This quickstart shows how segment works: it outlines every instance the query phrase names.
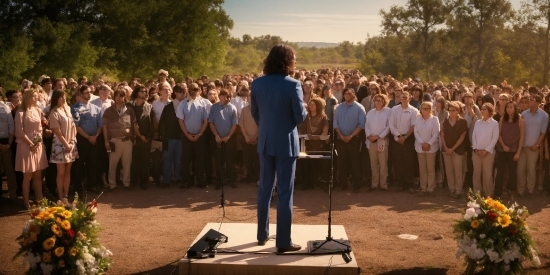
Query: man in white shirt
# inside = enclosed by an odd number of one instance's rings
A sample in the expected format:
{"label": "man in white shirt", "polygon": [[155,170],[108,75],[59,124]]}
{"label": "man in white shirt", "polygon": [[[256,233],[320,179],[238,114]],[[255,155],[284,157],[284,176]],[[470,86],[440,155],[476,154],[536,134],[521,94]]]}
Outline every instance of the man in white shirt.
{"label": "man in white shirt", "polygon": [[[105,110],[109,108],[113,104],[113,100],[109,98],[112,92],[111,88],[107,85],[103,84],[100,84],[98,90],[99,88],[99,98],[90,101],[90,103],[101,108],[101,117],[103,117]],[[107,174],[109,163],[109,159],[108,155],[104,146],[98,146],[98,157],[100,165],[98,170],[101,176],[100,176],[104,186],[108,186],[107,179]],[[104,140],[103,132],[96,139],[101,141]]]}
{"label": "man in white shirt", "polygon": [[394,167],[400,170],[394,174],[394,179],[398,184],[401,190],[409,190],[409,192],[414,192],[413,183],[416,155],[414,147],[414,124],[419,111],[409,104],[411,97],[408,92],[403,92],[401,96],[401,104],[392,108],[392,112],[389,123],[391,133],[394,137],[389,139],[391,143],[393,156]]}

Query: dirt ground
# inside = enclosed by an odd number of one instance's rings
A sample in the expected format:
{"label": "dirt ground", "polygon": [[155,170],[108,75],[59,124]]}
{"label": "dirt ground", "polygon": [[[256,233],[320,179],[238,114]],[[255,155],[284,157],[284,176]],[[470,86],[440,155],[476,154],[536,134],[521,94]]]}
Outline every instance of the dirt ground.
{"label": "dirt ground", "polygon": [[[452,237],[452,222],[461,217],[460,211],[465,207],[465,199],[454,200],[448,197],[446,190],[436,190],[436,197],[420,197],[415,194],[391,191],[387,192],[380,191],[355,193],[348,191],[333,191],[333,224],[344,224],[357,261],[363,274],[459,274],[463,269],[463,260],[455,258],[456,244]],[[194,188],[183,190],[173,186],[164,190],[151,185],[150,189],[117,190],[111,193],[104,193],[99,200],[98,222],[105,228],[100,235],[100,242],[114,253],[111,274],[177,274],[177,263],[207,222],[220,222],[222,213],[219,207],[220,193],[211,186],[207,189]],[[0,274],[24,274],[23,259],[11,260],[18,247],[16,240],[29,215],[22,210],[21,205],[12,203],[7,199],[6,186],[4,182],[0,208]],[[550,274],[550,198],[537,196],[532,198],[517,198],[518,204],[527,206],[532,215],[528,220],[542,263],[541,268],[527,267],[527,274]],[[319,189],[305,191],[295,190],[293,224],[327,224],[328,193]],[[226,207],[227,222],[256,223],[256,184],[239,184],[238,189],[226,189],[226,199],[230,202]],[[399,239],[398,234],[412,234],[420,236],[415,241]],[[272,202],[271,222],[275,224],[276,202]],[[443,239],[437,239],[437,235],[442,235]]]}

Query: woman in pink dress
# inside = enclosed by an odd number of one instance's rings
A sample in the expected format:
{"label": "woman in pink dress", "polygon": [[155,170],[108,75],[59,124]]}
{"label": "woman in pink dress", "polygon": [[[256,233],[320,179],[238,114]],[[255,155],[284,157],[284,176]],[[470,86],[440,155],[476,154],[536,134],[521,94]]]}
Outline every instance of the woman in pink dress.
{"label": "woman in pink dress", "polygon": [[49,125],[54,134],[50,159],[50,163],[56,163],[57,167],[57,176],[56,180],[59,199],[67,203],[70,183],[71,164],[78,158],[78,153],[76,145],[76,129],[74,121],[69,108],[66,102],[65,93],[60,90],[53,91],[51,102],[51,109],[49,115]]}
{"label": "woman in pink dress", "polygon": [[31,178],[33,182],[36,202],[43,199],[42,190],[42,170],[48,166],[45,152],[45,148],[42,142],[42,128],[41,121],[43,114],[37,105],[38,99],[38,94],[37,90],[31,89],[26,89],[23,94],[23,100],[19,108],[16,112],[15,119],[15,132],[17,147],[16,155],[15,170],[23,172],[24,176],[23,181],[23,205],[26,210],[30,208],[29,200],[30,184]]}

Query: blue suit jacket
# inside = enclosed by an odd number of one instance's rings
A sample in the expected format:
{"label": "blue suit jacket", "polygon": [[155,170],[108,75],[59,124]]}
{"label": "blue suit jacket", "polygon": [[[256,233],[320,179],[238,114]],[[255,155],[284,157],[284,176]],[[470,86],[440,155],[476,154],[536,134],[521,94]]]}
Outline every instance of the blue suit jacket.
{"label": "blue suit jacket", "polygon": [[288,76],[281,74],[272,74],[263,76],[254,80],[252,84],[251,95],[251,112],[254,119],[259,128],[258,139],[258,153],[265,155],[279,157],[297,157],[299,153],[299,143],[297,127],[306,117],[307,113],[304,107],[302,87],[300,82]]}

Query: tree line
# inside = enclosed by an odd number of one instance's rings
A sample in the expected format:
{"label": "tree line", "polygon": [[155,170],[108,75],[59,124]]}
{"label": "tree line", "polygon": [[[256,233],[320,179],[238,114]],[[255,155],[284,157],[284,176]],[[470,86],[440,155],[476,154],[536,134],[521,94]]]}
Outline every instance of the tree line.
{"label": "tree line", "polygon": [[263,60],[272,46],[278,43],[288,43],[297,50],[298,67],[311,69],[326,66],[358,67],[365,74],[375,74],[379,72],[401,78],[417,76],[424,80],[472,80],[478,83],[500,83],[505,79],[516,86],[528,81],[533,85],[548,85],[550,54],[550,0],[524,0],[519,10],[514,10],[509,0],[409,0],[403,6],[395,5],[389,9],[380,11],[382,31],[379,35],[366,37],[365,41],[357,43],[343,41],[336,47],[323,48],[305,47],[283,40],[280,36],[264,35],[255,38],[246,34],[239,38],[232,37],[228,34],[234,23],[222,8],[223,0],[188,1],[170,0],[145,0],[141,1],[119,0],[0,0],[0,82],[6,87],[17,87],[22,78],[34,80],[44,73],[53,77],[86,75],[90,78],[130,79],[137,76],[143,79],[155,78],[159,67],[168,70],[174,79],[205,74],[221,77],[224,73],[253,73],[261,71]]}

